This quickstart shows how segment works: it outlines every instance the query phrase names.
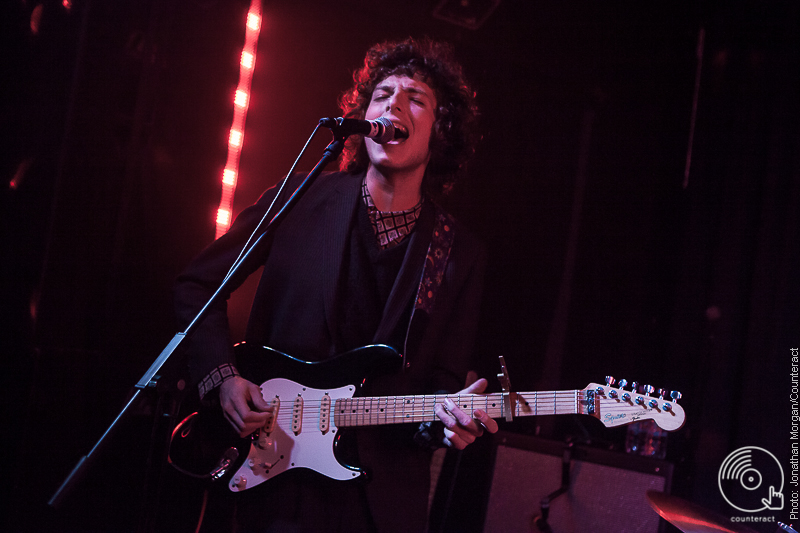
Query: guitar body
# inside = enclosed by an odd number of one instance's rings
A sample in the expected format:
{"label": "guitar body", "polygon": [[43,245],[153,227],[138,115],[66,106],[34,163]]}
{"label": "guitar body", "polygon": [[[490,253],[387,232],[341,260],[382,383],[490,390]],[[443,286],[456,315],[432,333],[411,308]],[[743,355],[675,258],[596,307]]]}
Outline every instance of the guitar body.
{"label": "guitar body", "polygon": [[[343,480],[359,477],[362,472],[359,468],[340,464],[335,455],[335,446],[338,430],[332,420],[327,430],[322,430],[317,419],[294,414],[288,408],[284,408],[271,431],[261,431],[251,444],[246,459],[229,481],[229,489],[235,492],[253,487],[290,469],[300,467],[309,468],[332,479]],[[264,382],[261,386],[265,399],[279,399],[282,406],[285,401],[291,405],[301,400],[304,405],[321,405],[323,397],[334,398],[352,397],[356,389],[353,385],[332,389],[317,389],[304,386],[288,379],[277,378]],[[295,428],[295,421],[306,417]]]}
{"label": "guitar body", "polygon": [[322,362],[310,363],[268,348],[242,343],[236,346],[237,364],[243,377],[260,385],[264,399],[274,405],[277,413],[272,422],[249,437],[239,438],[217,408],[192,413],[175,428],[170,445],[169,462],[179,470],[193,476],[225,480],[231,491],[237,492],[251,488],[293,468],[310,468],[328,477],[339,480],[352,479],[362,476],[362,470],[354,466],[340,464],[336,457],[339,432],[330,409],[334,399],[351,397],[366,384],[365,376],[386,373],[398,369],[403,359],[393,348],[383,345],[366,346]]}

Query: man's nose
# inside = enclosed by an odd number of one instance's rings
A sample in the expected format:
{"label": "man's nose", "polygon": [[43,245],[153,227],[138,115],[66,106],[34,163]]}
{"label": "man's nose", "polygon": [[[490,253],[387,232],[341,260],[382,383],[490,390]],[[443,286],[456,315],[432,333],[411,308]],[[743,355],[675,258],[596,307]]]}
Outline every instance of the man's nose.
{"label": "man's nose", "polygon": [[391,111],[393,109],[401,110],[402,108],[401,96],[395,94],[390,97],[387,101],[387,111]]}

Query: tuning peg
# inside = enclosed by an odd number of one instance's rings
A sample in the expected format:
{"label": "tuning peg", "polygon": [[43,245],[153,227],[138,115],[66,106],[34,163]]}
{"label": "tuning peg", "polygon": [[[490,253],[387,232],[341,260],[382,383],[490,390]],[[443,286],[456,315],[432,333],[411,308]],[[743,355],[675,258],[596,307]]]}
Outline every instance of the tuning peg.
{"label": "tuning peg", "polygon": [[658,389],[659,397],[662,400],[666,399],[665,397],[667,393],[668,392],[664,389]]}
{"label": "tuning peg", "polygon": [[615,380],[613,376],[606,376],[605,379],[606,385],[609,386],[613,386],[615,382]]}
{"label": "tuning peg", "polygon": [[618,387],[622,389],[623,388],[627,385],[628,381],[624,379],[620,379],[618,383]]}
{"label": "tuning peg", "polygon": [[[655,389],[652,385],[644,385],[643,387],[643,391],[650,397],[655,390]],[[652,399],[647,402],[649,406],[653,408],[657,407],[658,403],[655,399]]]}
{"label": "tuning peg", "polygon": [[631,390],[632,392],[636,393],[640,392],[638,391],[639,383],[635,381],[634,380],[631,384],[632,389]]}
{"label": "tuning peg", "polygon": [[[682,394],[678,391],[671,391],[670,396],[674,402],[678,403],[677,402],[682,396]],[[670,411],[672,410],[672,406],[669,402],[665,402],[663,406],[663,410],[666,411]],[[666,390],[662,395],[666,394]]]}

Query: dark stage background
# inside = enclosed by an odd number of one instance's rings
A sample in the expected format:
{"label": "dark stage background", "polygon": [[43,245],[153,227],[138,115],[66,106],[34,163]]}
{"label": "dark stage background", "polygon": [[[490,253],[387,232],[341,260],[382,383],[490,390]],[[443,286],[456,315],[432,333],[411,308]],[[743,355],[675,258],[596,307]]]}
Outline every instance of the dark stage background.
{"label": "dark stage background", "polygon": [[[669,436],[667,459],[676,465],[673,493],[730,517],[733,512],[717,489],[717,472],[725,456],[740,446],[759,446],[777,455],[786,475],[784,511],[760,514],[789,522],[791,348],[800,345],[800,307],[798,5],[794,2],[543,2],[503,0],[482,26],[474,30],[432,16],[438,0],[266,2],[235,202],[239,211],[286,172],[320,116],[339,116],[336,102],[369,45],[380,40],[425,35],[452,42],[478,92],[484,137],[467,177],[446,204],[487,241],[491,253],[484,322],[479,336],[486,377],[497,373],[496,355],[505,355],[515,390],[580,388],[608,374],[683,392],[687,426]],[[12,0],[3,6],[2,260],[4,481],[2,487],[4,531],[62,531],[191,530],[201,495],[195,486],[158,467],[163,425],[154,399],[142,402],[100,455],[85,479],[56,513],[45,504],[81,456],[88,452],[122,407],[127,394],[174,333],[170,303],[172,279],[212,237],[248,2],[240,1],[119,1],[27,2]],[[594,420],[568,416],[560,420],[524,419],[502,429],[622,450],[626,429],[608,430]],[[469,488],[449,510],[453,530],[480,530],[486,488],[489,440],[464,453],[461,476]],[[685,177],[701,31],[702,65],[690,171]],[[231,312],[240,329],[247,313],[248,296],[235,296]],[[300,166],[309,169],[329,138],[323,135]],[[153,515],[142,510],[154,500],[162,503]],[[476,11],[491,2],[465,3]]]}

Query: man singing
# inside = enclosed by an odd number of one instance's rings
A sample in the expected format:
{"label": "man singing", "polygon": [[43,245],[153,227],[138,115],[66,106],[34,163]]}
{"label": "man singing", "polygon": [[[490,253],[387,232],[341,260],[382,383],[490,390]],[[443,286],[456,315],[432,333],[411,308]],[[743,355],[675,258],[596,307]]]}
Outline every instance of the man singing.
{"label": "man singing", "polygon": [[[484,275],[485,251],[481,243],[430,198],[448,191],[474,148],[477,112],[474,95],[447,45],[426,40],[410,40],[373,46],[340,102],[344,117],[373,120],[385,116],[404,137],[382,144],[351,136],[342,157],[341,171],[322,174],[280,225],[268,247],[243,270],[233,287],[258,268],[264,267],[248,323],[246,339],[249,344],[264,345],[307,361],[321,361],[364,345],[387,344],[403,354],[403,368],[374,380],[369,395],[406,395],[454,392],[463,388],[472,359]],[[249,491],[219,495],[218,502],[209,506],[207,530],[220,527],[214,515],[229,499],[237,531],[423,531],[427,520],[430,450],[440,445],[463,449],[485,431],[497,432],[497,424],[482,410],[463,410],[448,400],[435,406],[438,423],[367,427],[354,431],[349,442],[351,456],[370,471],[369,481],[336,481],[304,468],[290,470]],[[237,370],[223,298],[206,317],[191,337],[189,367],[203,401],[215,405],[240,435],[245,436],[264,426],[272,414],[258,386]],[[248,237],[278,192],[272,188],[238,217],[228,233],[209,246],[179,278],[176,287],[176,310],[184,327],[221,282]],[[482,393],[487,383],[482,378],[463,390],[467,393]],[[276,203],[280,205],[300,181],[293,178]]]}

